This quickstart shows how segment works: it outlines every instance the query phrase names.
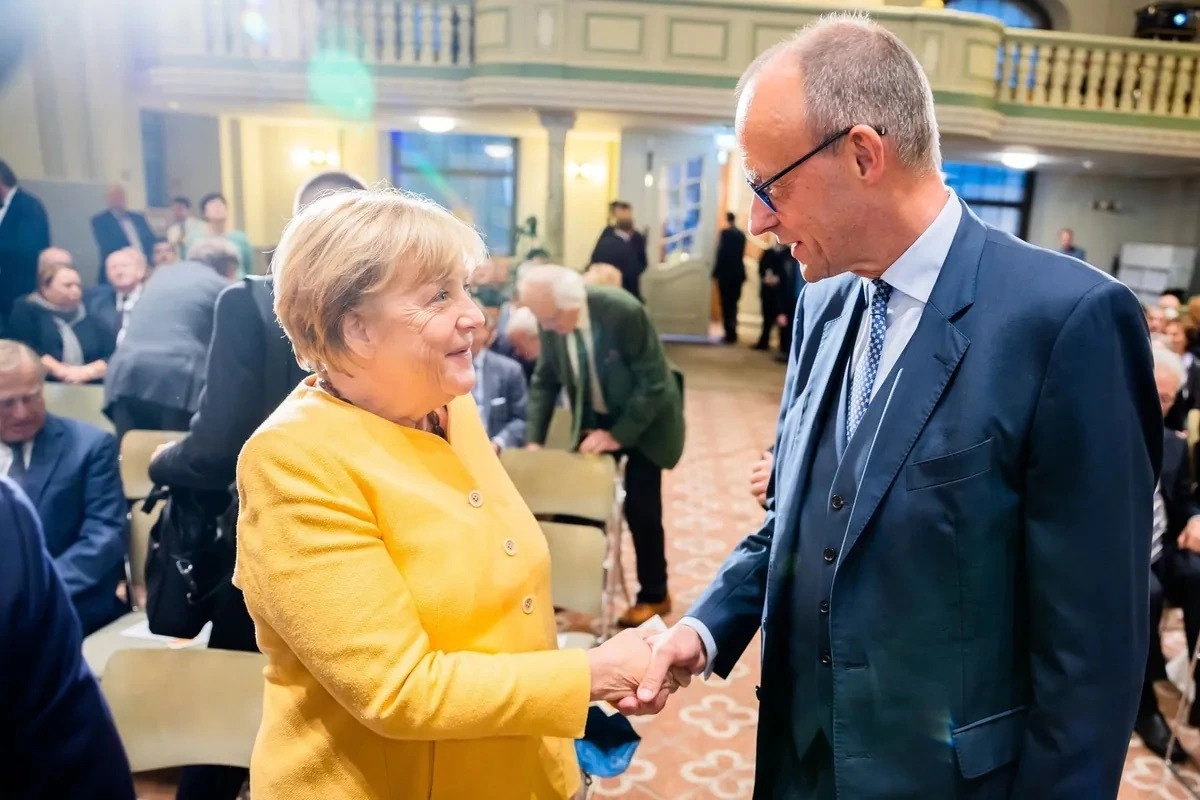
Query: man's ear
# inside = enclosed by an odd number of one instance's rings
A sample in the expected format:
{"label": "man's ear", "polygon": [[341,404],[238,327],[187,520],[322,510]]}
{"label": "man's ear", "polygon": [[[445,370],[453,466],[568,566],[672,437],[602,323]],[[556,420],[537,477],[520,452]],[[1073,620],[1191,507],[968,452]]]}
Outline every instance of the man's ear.
{"label": "man's ear", "polygon": [[878,180],[882,173],[885,155],[882,137],[875,131],[865,126],[857,126],[849,135],[849,144],[855,157],[856,167],[859,177],[870,182]]}

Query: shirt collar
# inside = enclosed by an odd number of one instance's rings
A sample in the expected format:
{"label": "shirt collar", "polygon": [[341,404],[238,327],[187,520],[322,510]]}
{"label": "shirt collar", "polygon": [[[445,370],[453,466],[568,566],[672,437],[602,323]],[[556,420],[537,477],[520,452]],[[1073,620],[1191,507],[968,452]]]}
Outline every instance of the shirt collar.
{"label": "shirt collar", "polygon": [[5,197],[0,198],[0,209],[6,208],[12,201],[16,194],[19,190],[19,186],[13,186]]}
{"label": "shirt collar", "polygon": [[[948,190],[945,204],[935,219],[913,243],[880,277],[895,289],[924,304],[928,302],[934,286],[949,252],[961,221],[962,211],[961,204],[953,190]],[[870,279],[863,278],[864,282],[870,287]]]}

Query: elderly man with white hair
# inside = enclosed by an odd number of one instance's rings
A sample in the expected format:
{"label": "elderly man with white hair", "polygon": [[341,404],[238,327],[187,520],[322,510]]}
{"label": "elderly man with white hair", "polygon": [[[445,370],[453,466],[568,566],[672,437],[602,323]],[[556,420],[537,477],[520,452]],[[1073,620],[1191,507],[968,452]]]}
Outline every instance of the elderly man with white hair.
{"label": "elderly man with white hair", "polygon": [[[1159,629],[1164,597],[1183,609],[1189,653],[1193,651],[1200,633],[1200,505],[1193,490],[1186,437],[1164,425],[1162,473],[1154,494],[1151,551],[1149,631],[1150,639],[1147,666],[1135,730],[1149,749],[1165,758],[1171,732],[1159,708],[1153,685],[1155,680],[1166,677]],[[1187,375],[1179,356],[1160,344],[1152,347],[1155,382],[1164,418],[1178,399],[1179,390]],[[1171,752],[1172,762],[1181,763],[1188,757],[1177,740]],[[1193,708],[1188,725],[1197,726],[1200,722],[1200,710]]]}
{"label": "elderly man with white hair", "polygon": [[635,628],[656,615],[670,612],[662,518],[661,471],[675,467],[683,452],[684,432],[681,387],[668,362],[652,322],[639,300],[622,288],[586,285],[580,272],[553,265],[525,265],[518,274],[519,301],[533,313],[541,327],[540,353],[529,394],[527,437],[534,448],[544,443],[556,398],[564,388],[572,406],[572,446],[584,453],[616,453],[628,456],[625,473],[625,513],[636,550],[639,590],[636,603],[619,619],[622,625]]}
{"label": "elderly man with white hair", "polygon": [[802,265],[804,277],[779,423],[766,520],[736,548],[682,624],[661,635],[637,699],[620,704],[629,713],[656,710],[657,690],[669,669],[727,676],[762,627],[762,675],[756,798],[1110,799],[1116,796],[1145,668],[1151,503],[1164,444],[1146,327],[1134,294],[1108,276],[1070,257],[1033,247],[982,222],[943,182],[932,91],[917,58],[897,37],[862,14],[826,16],[758,57],[740,81],[736,122],[742,165],[754,194],[748,228],[753,235],[775,233]]}

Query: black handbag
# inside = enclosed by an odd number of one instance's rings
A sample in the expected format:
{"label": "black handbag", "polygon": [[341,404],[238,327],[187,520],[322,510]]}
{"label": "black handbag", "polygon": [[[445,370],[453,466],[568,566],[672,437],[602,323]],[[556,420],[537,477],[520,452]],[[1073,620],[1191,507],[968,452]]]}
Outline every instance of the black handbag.
{"label": "black handbag", "polygon": [[143,503],[143,510],[149,512],[159,501],[165,501],[165,507],[151,530],[149,550],[145,568],[147,591],[146,611],[149,628],[155,634],[187,639],[195,637],[212,616],[212,603],[219,591],[231,581],[235,558],[235,542],[236,506],[231,501],[228,493],[157,487]]}

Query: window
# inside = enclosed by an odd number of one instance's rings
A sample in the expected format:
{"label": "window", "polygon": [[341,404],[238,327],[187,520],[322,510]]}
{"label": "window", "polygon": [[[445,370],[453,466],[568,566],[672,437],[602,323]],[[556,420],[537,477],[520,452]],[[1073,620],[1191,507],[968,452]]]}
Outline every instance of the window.
{"label": "window", "polygon": [[1049,17],[1042,8],[1030,0],[948,0],[945,5],[957,11],[970,12],[988,15],[998,18],[1006,27],[1022,28],[1051,29]]}
{"label": "window", "polygon": [[703,158],[697,157],[681,163],[670,164],[667,168],[667,180],[664,188],[666,213],[662,234],[662,260],[667,260],[674,252],[691,254],[695,247],[700,226],[703,164]]}
{"label": "window", "polygon": [[975,164],[959,162],[945,162],[943,168],[946,182],[971,208],[982,220],[1013,235],[1023,238],[1027,235],[1027,225],[1033,177],[1031,173],[1000,166]]}
{"label": "window", "polygon": [[474,226],[481,232],[490,251],[498,255],[512,255],[514,244],[516,199],[515,195],[517,147],[516,139],[494,136],[392,132],[393,181],[396,186],[429,197]]}

